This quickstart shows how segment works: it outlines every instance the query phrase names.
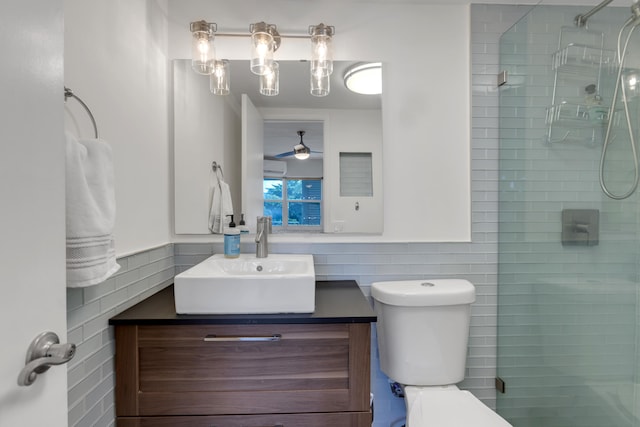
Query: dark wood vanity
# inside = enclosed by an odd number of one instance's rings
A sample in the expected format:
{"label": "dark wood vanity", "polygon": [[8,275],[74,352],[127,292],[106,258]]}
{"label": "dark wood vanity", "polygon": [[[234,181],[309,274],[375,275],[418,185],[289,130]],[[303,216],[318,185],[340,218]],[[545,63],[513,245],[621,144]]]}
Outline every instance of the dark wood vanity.
{"label": "dark wood vanity", "polygon": [[370,323],[376,321],[375,315],[355,281],[333,281],[316,283],[316,311],[310,314],[227,315],[178,315],[175,311],[172,285],[110,320],[115,329],[116,349],[116,414],[118,427],[281,427],[370,426],[372,421],[370,406]]}

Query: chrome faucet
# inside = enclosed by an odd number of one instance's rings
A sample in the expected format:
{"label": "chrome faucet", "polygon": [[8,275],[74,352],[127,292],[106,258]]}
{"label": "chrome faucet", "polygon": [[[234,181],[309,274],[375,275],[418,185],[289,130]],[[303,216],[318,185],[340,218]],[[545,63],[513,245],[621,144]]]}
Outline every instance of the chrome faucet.
{"label": "chrome faucet", "polygon": [[255,241],[257,245],[256,248],[256,258],[266,258],[268,255],[268,235],[271,231],[271,217],[263,216],[261,217],[257,217],[257,228]]}

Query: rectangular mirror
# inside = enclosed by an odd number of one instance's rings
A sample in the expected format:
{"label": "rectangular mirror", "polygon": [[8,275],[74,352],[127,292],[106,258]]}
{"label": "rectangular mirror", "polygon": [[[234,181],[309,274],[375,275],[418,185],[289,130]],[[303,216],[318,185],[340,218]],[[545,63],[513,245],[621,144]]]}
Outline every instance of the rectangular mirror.
{"label": "rectangular mirror", "polygon": [[[209,89],[209,77],[197,74],[191,68],[190,60],[174,60],[174,74],[175,234],[210,234],[207,221],[212,199],[211,193],[215,180],[210,167],[214,161],[223,168],[225,182],[229,184],[236,224],[243,213],[249,230],[255,231],[255,218],[266,214],[274,217],[274,232],[382,233],[382,154],[381,95],[356,95],[345,88],[342,77],[355,62],[335,61],[329,96],[317,97],[310,95],[309,63],[304,61],[280,61],[280,90],[278,96],[266,96],[259,93],[258,77],[250,73],[248,61],[233,61],[229,62],[231,93],[225,96],[214,96]],[[372,194],[340,196],[340,153],[370,155]],[[303,159],[295,153],[309,149],[309,158]]]}

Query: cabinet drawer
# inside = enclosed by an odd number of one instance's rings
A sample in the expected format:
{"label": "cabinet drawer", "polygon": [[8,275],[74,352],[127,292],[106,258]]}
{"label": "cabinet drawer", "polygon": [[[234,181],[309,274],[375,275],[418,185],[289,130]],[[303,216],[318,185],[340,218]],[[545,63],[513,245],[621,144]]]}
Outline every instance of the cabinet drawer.
{"label": "cabinet drawer", "polygon": [[310,412],[367,412],[369,401],[370,325],[364,324],[239,325],[116,326],[116,413],[121,416],[264,414],[271,413],[288,414]]}
{"label": "cabinet drawer", "polygon": [[167,417],[117,418],[117,427],[329,427],[370,427],[372,422],[371,412],[355,412],[353,413],[330,413],[296,414],[241,416],[213,416],[179,417]]}
{"label": "cabinet drawer", "polygon": [[139,328],[139,384],[141,392],[231,392],[243,390],[264,391],[343,389],[348,388],[349,374],[349,327],[344,324],[330,325],[262,325],[191,327],[176,326]]}

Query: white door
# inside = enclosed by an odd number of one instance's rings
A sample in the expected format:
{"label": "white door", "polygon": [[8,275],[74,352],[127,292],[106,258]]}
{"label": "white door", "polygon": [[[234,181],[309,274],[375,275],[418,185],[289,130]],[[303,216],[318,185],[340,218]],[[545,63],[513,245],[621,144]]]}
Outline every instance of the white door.
{"label": "white door", "polygon": [[54,366],[27,387],[18,386],[17,381],[30,342],[41,332],[53,331],[66,343],[65,236],[64,199],[65,175],[63,115],[63,0],[3,0],[0,4],[0,51],[3,57],[0,67],[0,197],[0,258],[2,277],[0,288],[0,325],[2,344],[0,355],[0,427],[67,426],[67,390],[66,365]]}
{"label": "white door", "polygon": [[246,223],[252,233],[256,231],[256,217],[264,215],[263,200],[263,167],[264,151],[263,147],[264,133],[264,119],[258,110],[253,104],[247,95],[243,93],[242,98],[242,178],[242,210],[245,214]]}

